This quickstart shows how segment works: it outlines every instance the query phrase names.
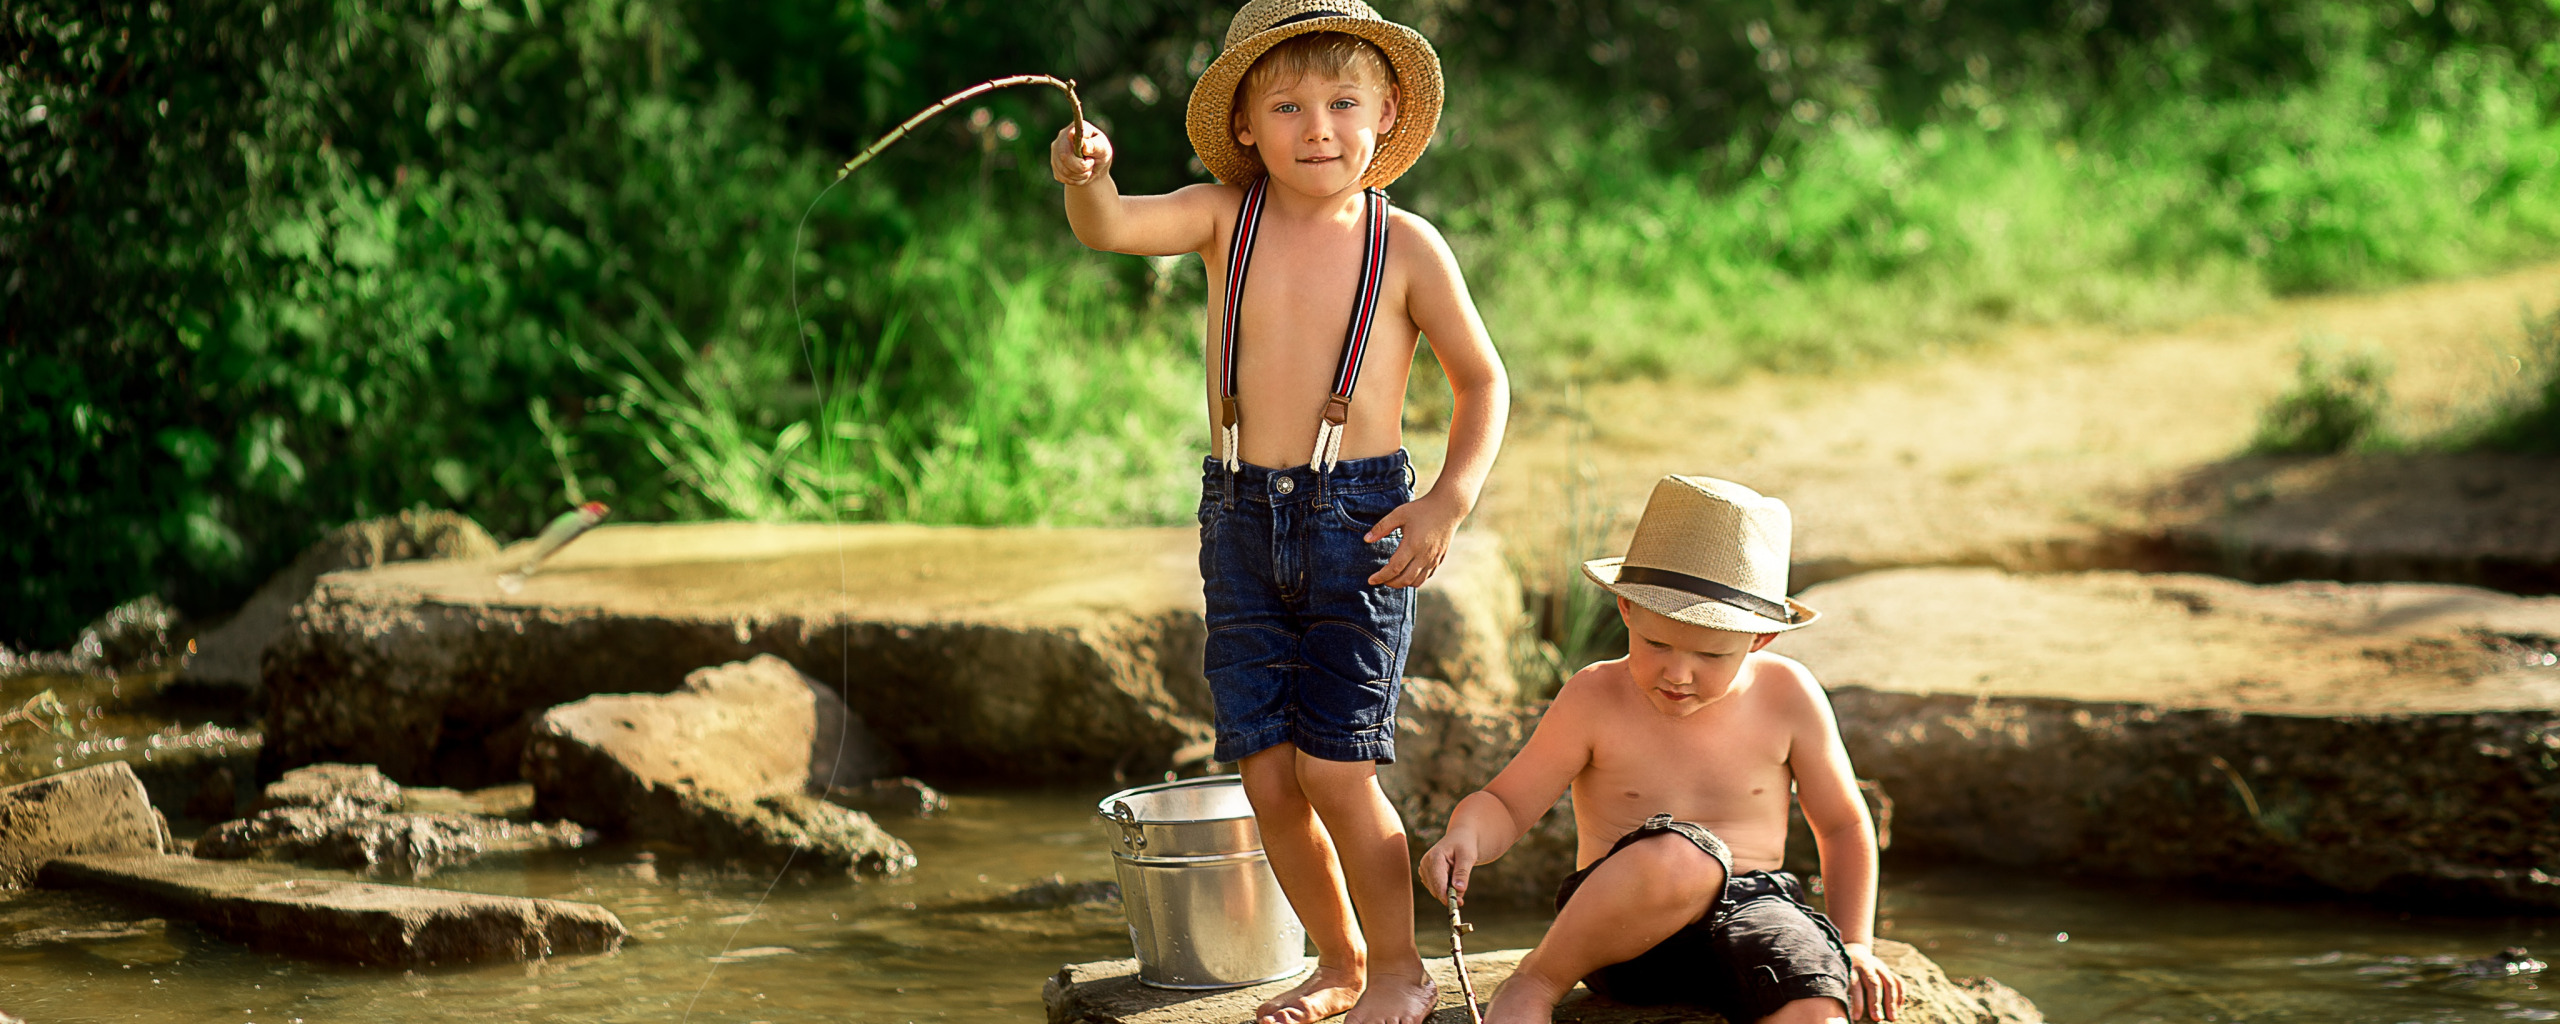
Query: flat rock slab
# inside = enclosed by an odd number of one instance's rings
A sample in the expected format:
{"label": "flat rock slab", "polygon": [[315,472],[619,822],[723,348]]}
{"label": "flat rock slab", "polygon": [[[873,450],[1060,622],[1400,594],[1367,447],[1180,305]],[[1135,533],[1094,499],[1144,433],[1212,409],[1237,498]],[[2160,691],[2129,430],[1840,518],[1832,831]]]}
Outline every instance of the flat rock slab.
{"label": "flat rock slab", "polygon": [[1829,688],[1855,768],[1893,795],[1896,851],[2111,874],[2456,900],[2498,907],[2560,909],[2560,598],[2523,598],[2454,585],[2302,583],[2260,587],[2214,577],[2120,573],[2017,577],[1989,570],[1917,569],[1875,573],[1811,588],[1802,599],[1826,613],[1819,627],[1787,635],[1772,649],[1802,660]]}
{"label": "flat rock slab", "polygon": [[162,853],[171,847],[168,829],[133,770],[121,760],[93,765],[0,789],[0,890],[28,885],[46,862],[65,855],[121,853]]}
{"label": "flat rock slab", "polygon": [[47,886],[97,889],[138,897],[197,921],[230,941],[314,958],[374,965],[412,967],[534,960],[550,956],[616,952],[629,933],[609,910],[589,904],[317,878],[274,865],[209,861],[166,855],[65,857],[49,862],[40,878]]}
{"label": "flat rock slab", "polygon": [[[1049,1024],[1227,1024],[1250,1020],[1259,1003],[1297,984],[1298,977],[1259,986],[1204,993],[1150,988],[1137,981],[1138,961],[1127,959],[1065,966],[1043,985]],[[1875,952],[1907,982],[1906,1003],[1898,1024],[2040,1024],[2044,1019],[2027,998],[1989,978],[1952,979],[1909,944],[1879,939]],[[1678,1006],[1632,1006],[1594,997],[1578,987],[1556,1008],[1556,1020],[1565,1024],[1713,1024],[1725,1018],[1702,1009]],[[1527,951],[1515,949],[1468,955],[1468,973],[1480,1001],[1487,1004]],[[1469,1016],[1450,958],[1425,960],[1441,990],[1441,1001],[1428,1024],[1469,1024]]]}
{"label": "flat rock slab", "polygon": [[[514,778],[532,714],[597,693],[667,693],[691,670],[772,653],[833,686],[912,769],[936,776],[1034,780],[1152,774],[1206,755],[1212,703],[1199,666],[1204,637],[1194,529],[983,529],[885,525],[693,524],[601,527],[562,551],[512,595],[499,589],[494,561],[406,562],[322,577],[270,659],[266,720],[269,770],[323,760],[365,760],[408,782],[477,787]],[[1520,606],[1509,574],[1468,570],[1468,561],[1501,558],[1490,535],[1463,534],[1441,575],[1477,587],[1512,588],[1508,599],[1457,600],[1426,586],[1417,634],[1481,644],[1500,628],[1440,628],[1434,616],[1488,615]],[[1508,666],[1507,653],[1425,647],[1413,653],[1415,672]],[[1454,680],[1466,688],[1503,692],[1508,675]]]}

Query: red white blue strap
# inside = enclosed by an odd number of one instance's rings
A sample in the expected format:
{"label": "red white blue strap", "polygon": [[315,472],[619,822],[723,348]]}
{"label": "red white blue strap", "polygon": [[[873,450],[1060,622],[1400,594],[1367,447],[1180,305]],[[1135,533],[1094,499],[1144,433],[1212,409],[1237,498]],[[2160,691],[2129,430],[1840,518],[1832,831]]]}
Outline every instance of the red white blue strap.
{"label": "red white blue strap", "polygon": [[[1358,287],[1342,353],[1317,434],[1312,461],[1315,470],[1326,473],[1337,463],[1351,397],[1356,388],[1383,283],[1391,204],[1383,190],[1365,190],[1364,242]],[[1231,472],[1240,467],[1236,370],[1240,331],[1241,300],[1269,186],[1267,177],[1249,186],[1240,207],[1228,257],[1222,336],[1220,436],[1221,460]]]}

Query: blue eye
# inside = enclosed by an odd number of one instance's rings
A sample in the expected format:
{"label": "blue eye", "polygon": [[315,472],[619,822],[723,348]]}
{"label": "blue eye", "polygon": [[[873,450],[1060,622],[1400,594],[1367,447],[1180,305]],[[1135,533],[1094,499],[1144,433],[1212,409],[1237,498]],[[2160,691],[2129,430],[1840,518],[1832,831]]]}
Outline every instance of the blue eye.
{"label": "blue eye", "polygon": [[1274,109],[1279,113],[1294,113],[1298,111],[1298,106],[1293,103],[1283,103]]}
{"label": "blue eye", "polygon": [[1355,101],[1348,99],[1336,100],[1332,105],[1334,109],[1349,109],[1356,105]]}

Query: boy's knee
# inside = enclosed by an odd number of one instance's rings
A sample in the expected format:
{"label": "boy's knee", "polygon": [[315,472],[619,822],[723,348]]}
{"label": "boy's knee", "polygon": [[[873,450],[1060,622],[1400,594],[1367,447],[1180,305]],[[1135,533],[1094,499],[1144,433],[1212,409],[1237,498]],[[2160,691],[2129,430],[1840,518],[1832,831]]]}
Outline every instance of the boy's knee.
{"label": "boy's knee", "polygon": [[1259,814],[1266,814],[1275,808],[1304,806],[1307,799],[1300,782],[1295,748],[1285,743],[1247,756],[1240,764],[1238,769],[1248,800]]}
{"label": "boy's knee", "polygon": [[1332,761],[1308,755],[1301,751],[1294,755],[1294,769],[1302,787],[1310,789],[1320,788],[1331,789],[1364,786],[1376,777],[1376,766],[1374,761]]}
{"label": "boy's knee", "polygon": [[1848,1009],[1840,1000],[1828,997],[1810,997],[1791,1001],[1760,1020],[1756,1024],[1829,1024],[1848,1021]]}
{"label": "boy's knee", "polygon": [[1621,871],[1633,876],[1638,883],[1668,899],[1691,902],[1721,895],[1727,874],[1725,866],[1682,835],[1667,832],[1640,839],[1610,856],[1607,863],[1624,865]]}

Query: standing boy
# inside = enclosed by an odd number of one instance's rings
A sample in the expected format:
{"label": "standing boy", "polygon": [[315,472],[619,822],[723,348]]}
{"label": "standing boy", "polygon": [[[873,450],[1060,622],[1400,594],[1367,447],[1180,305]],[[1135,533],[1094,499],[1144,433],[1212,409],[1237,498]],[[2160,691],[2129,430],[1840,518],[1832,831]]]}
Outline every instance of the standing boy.
{"label": "standing boy", "polygon": [[[1875,835],[1824,691],[1802,664],[1762,650],[1778,633],[1810,625],[1817,613],[1786,596],[1791,520],[1784,503],[1725,480],[1672,476],[1657,483],[1625,556],[1586,562],[1587,575],[1614,594],[1630,635],[1627,657],[1588,666],[1567,682],[1520,753],[1485,787],[1453,808],[1446,837],[1426,853],[1418,871],[1434,893],[1463,892],[1471,867],[1497,859],[1571,786],[1581,868],[1559,886],[1557,919],[1493,1001],[1487,1024],[1546,1024],[1556,1003],[1577,981],[1624,1002],[1705,1004],[1736,1024],[1894,1019],[1903,985],[1871,952],[1877,873]],[[1782,871],[1791,784],[1816,840],[1832,918],[1810,910],[1794,875]]]}
{"label": "standing boy", "polygon": [[[1391,206],[1381,188],[1413,165],[1432,135],[1442,100],[1438,59],[1425,39],[1354,0],[1252,0],[1234,17],[1221,54],[1194,86],[1187,121],[1196,155],[1219,180],[1159,196],[1121,196],[1109,175],[1114,149],[1090,124],[1060,132],[1051,156],[1076,237],[1095,249],[1146,255],[1199,254],[1209,279],[1209,406],[1216,454],[1205,463],[1199,518],[1208,628],[1204,667],[1216,702],[1216,759],[1239,763],[1274,874],[1318,949],[1318,966],[1308,980],[1259,1009],[1262,1024],[1302,1024],[1349,1011],[1351,1024],[1420,1024],[1438,995],[1416,949],[1405,828],[1376,781],[1375,765],[1393,761],[1394,709],[1411,630],[1413,591],[1434,572],[1487,476],[1507,414],[1507,381],[1446,243],[1424,219]],[[1444,467],[1428,493],[1414,499],[1401,438],[1402,402],[1417,340],[1427,337],[1455,395]]]}

